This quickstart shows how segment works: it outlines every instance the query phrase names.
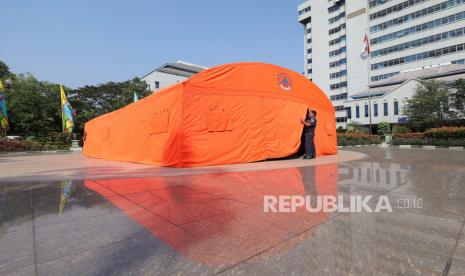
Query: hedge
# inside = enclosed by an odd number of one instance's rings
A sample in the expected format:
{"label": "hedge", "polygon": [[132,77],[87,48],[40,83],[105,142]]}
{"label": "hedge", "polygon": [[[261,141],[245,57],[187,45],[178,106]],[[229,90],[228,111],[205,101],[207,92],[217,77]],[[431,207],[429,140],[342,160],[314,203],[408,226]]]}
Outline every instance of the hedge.
{"label": "hedge", "polygon": [[36,151],[42,151],[59,150],[63,150],[68,149],[71,147],[60,143],[52,142],[43,144],[43,143],[34,142],[30,141],[14,140],[9,140],[4,138],[0,138],[0,152],[13,152]]}
{"label": "hedge", "polygon": [[393,135],[392,144],[397,145],[428,145],[448,147],[453,146],[465,146],[465,127],[443,127],[441,128],[437,128],[431,129],[423,133],[405,133],[403,134],[399,133]]}
{"label": "hedge", "polygon": [[434,128],[424,132],[424,136],[428,138],[435,139],[465,139],[465,127],[444,127],[440,128]]}
{"label": "hedge", "polygon": [[358,145],[376,144],[380,144],[381,142],[381,137],[378,135],[372,135],[370,139],[370,135],[365,134],[343,133],[338,133],[337,136],[337,141],[339,146]]}

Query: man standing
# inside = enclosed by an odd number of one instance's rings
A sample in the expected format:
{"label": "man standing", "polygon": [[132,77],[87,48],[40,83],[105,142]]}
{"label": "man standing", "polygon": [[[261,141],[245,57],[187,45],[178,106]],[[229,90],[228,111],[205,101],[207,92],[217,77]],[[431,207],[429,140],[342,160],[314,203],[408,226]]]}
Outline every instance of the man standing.
{"label": "man standing", "polygon": [[314,135],[315,129],[317,125],[316,115],[316,111],[312,110],[308,110],[307,115],[305,119],[301,119],[301,121],[304,126],[304,131],[303,129],[305,141],[305,153],[303,159],[315,159],[316,157],[316,153],[314,141]]}

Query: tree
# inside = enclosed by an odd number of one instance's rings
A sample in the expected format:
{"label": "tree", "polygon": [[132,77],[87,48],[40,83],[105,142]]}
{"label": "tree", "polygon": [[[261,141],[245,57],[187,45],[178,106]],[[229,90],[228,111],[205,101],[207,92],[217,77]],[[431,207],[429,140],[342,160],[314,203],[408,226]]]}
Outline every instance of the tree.
{"label": "tree", "polygon": [[75,120],[75,133],[82,134],[86,122],[96,117],[120,108],[133,102],[133,94],[136,93],[140,99],[151,94],[146,83],[135,77],[134,79],[122,82],[110,82],[98,85],[89,85],[70,91],[68,99],[75,110],[77,114]]}
{"label": "tree", "polygon": [[464,79],[460,79],[455,81],[452,87],[455,91],[454,92],[451,96],[451,105],[455,110],[453,114],[454,116],[455,117],[460,119],[465,118],[465,81]]}
{"label": "tree", "polygon": [[12,80],[12,84],[11,88],[5,91],[5,97],[8,108],[10,127],[9,133],[25,136],[44,136],[51,132],[61,131],[61,121],[59,91],[58,85],[47,82],[41,82],[36,79],[30,74],[21,74],[19,75],[11,75]]}
{"label": "tree", "polygon": [[5,79],[10,77],[11,76],[11,72],[9,71],[9,67],[5,63],[0,60],[0,79]]}
{"label": "tree", "polygon": [[[8,67],[4,62],[0,61],[0,78],[10,78],[12,86],[4,91],[5,98],[8,108],[10,134],[36,138],[41,137],[48,137],[54,132],[62,132],[61,117],[61,105],[59,85],[44,81],[39,81],[31,74],[21,74],[17,75],[10,72]],[[77,112],[74,119],[75,123],[74,133],[82,136],[84,126],[87,121],[96,117],[115,110],[133,102],[133,96],[135,92],[140,99],[151,94],[146,83],[135,77],[134,79],[121,82],[110,82],[98,85],[88,85],[74,90],[65,88],[69,102]]]}
{"label": "tree", "polygon": [[429,128],[441,126],[448,113],[449,109],[448,101],[450,93],[448,88],[441,82],[433,80],[427,81],[420,81],[412,98],[408,100],[404,112],[410,118],[410,123],[412,128],[419,131],[423,131]]}

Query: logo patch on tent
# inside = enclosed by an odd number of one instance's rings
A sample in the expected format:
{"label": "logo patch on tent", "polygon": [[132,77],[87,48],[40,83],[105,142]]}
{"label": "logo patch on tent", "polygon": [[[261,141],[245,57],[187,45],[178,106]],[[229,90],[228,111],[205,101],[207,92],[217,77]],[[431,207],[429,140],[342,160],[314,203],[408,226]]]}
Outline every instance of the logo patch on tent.
{"label": "logo patch on tent", "polygon": [[287,91],[291,90],[292,86],[291,78],[290,78],[288,74],[284,73],[282,73],[278,75],[278,83],[281,88],[286,91]]}

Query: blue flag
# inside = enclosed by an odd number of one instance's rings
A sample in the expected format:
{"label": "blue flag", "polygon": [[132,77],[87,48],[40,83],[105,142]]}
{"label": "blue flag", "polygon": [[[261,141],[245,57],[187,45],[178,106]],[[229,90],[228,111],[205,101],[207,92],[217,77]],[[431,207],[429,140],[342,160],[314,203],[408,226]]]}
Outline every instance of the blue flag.
{"label": "blue flag", "polygon": [[138,101],[138,97],[135,91],[133,97],[133,102],[137,102]]}

